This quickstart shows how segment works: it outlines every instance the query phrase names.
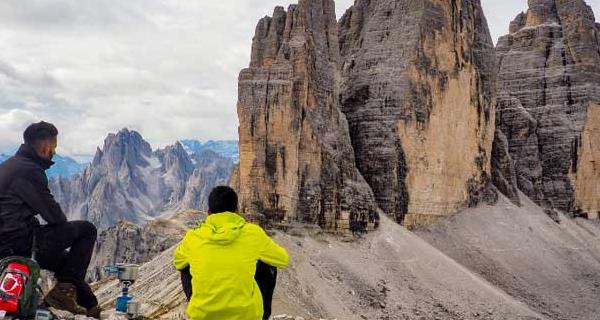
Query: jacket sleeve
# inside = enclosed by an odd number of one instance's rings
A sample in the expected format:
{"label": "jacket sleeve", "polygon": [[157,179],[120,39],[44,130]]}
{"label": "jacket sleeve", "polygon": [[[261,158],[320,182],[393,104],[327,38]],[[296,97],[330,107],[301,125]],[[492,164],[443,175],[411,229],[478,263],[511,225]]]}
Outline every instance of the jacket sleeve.
{"label": "jacket sleeve", "polygon": [[263,241],[263,245],[259,255],[259,260],[269,265],[279,268],[286,268],[289,262],[289,257],[287,251],[282,247],[275,242],[272,238],[267,235],[265,231],[260,228]]}
{"label": "jacket sleeve", "polygon": [[38,214],[50,225],[62,224],[68,221],[59,204],[55,200],[48,187],[48,179],[44,173],[35,171],[27,177],[17,179],[11,184],[11,188],[28,206],[32,208],[34,212]]}
{"label": "jacket sleeve", "polygon": [[188,267],[189,267],[189,252],[187,244],[189,236],[188,237],[189,231],[181,242],[176,248],[173,255],[173,259],[174,267],[178,270],[183,270]]}

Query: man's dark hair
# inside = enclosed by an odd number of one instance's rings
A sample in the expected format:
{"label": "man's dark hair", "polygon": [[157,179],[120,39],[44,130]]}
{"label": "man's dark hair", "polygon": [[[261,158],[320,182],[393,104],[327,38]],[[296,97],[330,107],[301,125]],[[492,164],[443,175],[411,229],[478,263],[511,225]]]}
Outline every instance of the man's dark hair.
{"label": "man's dark hair", "polygon": [[52,124],[47,122],[42,121],[40,122],[31,124],[27,128],[23,134],[24,141],[26,145],[32,146],[36,146],[39,142],[53,138],[58,135],[58,131],[56,127]]}
{"label": "man's dark hair", "polygon": [[209,209],[210,213],[235,212],[237,212],[238,206],[238,198],[236,192],[231,188],[227,186],[219,186],[214,188],[211,192],[209,196]]}

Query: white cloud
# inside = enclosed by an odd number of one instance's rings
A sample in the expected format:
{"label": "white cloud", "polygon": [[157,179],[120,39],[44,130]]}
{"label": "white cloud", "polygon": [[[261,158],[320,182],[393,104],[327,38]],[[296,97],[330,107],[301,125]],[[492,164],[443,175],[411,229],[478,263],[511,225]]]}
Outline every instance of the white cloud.
{"label": "white cloud", "polygon": [[[92,154],[107,134],[125,127],[138,130],[157,148],[183,138],[214,139],[235,139],[237,135],[237,120],[236,109],[238,72],[248,65],[252,38],[258,18],[271,14],[275,5],[286,5],[296,0],[221,0],[217,1],[161,0],[1,0],[0,5],[0,95],[0,152],[20,143],[22,130],[29,121],[42,119],[56,123],[60,131],[60,152],[72,155]],[[493,37],[506,33],[510,20],[525,7],[525,0],[482,0]],[[353,0],[337,0],[338,17],[352,4]],[[591,4],[598,8],[600,0],[593,0]]]}
{"label": "white cloud", "polygon": [[[36,116],[32,113],[28,111],[20,109],[12,109],[0,114],[0,137],[6,137],[11,135],[15,132],[19,132],[22,133],[28,124],[37,120]],[[0,139],[0,150],[3,150],[7,151],[15,149],[16,145],[11,140]]]}

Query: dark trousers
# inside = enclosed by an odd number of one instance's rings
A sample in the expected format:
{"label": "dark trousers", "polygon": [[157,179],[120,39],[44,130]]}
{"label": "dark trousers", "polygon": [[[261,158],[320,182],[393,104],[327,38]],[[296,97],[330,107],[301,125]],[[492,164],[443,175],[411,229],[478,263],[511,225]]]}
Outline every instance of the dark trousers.
{"label": "dark trousers", "polygon": [[[57,281],[73,284],[77,289],[78,305],[88,309],[98,305],[98,301],[90,287],[85,280],[86,273],[92,257],[97,235],[96,227],[88,221],[74,221],[55,226],[42,226],[36,232],[36,259],[41,268],[54,272]],[[32,236],[11,241],[12,251],[0,255],[10,255],[30,257],[32,250]]]}
{"label": "dark trousers", "polygon": [[[262,295],[264,312],[263,315],[263,320],[268,320],[272,312],[272,302],[277,276],[277,268],[271,266],[260,261],[258,261],[255,275],[255,279]],[[192,278],[189,267],[188,268],[181,270],[181,279],[183,290],[189,302],[192,295]]]}

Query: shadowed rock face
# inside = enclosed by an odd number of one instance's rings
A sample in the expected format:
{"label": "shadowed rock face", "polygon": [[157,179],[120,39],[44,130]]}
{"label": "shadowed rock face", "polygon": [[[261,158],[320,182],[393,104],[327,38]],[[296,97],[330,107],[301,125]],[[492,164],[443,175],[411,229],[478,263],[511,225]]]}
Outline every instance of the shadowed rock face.
{"label": "shadowed rock face", "polygon": [[341,91],[342,109],[347,117],[358,168],[373,189],[378,205],[383,211],[409,226],[425,223],[477,203],[490,177],[490,160],[495,121],[494,50],[480,2],[476,0],[451,1],[419,0],[357,0],[340,21],[340,43],[343,62]]}
{"label": "shadowed rock face", "polygon": [[332,0],[301,0],[298,5],[291,5],[286,12],[281,6],[276,8],[272,17],[265,17],[258,23],[253,43],[250,67],[241,71],[239,78],[239,95],[238,106],[240,146],[239,176],[235,179],[240,191],[240,210],[247,214],[262,214],[272,221],[298,221],[319,225],[328,230],[362,230],[373,228],[378,222],[377,208],[371,190],[356,168],[346,120],[340,109],[339,98],[340,58],[338,39],[338,29]]}
{"label": "shadowed rock face", "polygon": [[498,190],[509,198],[515,205],[520,205],[520,199],[517,186],[516,175],[513,159],[512,159],[508,150],[508,140],[502,131],[496,129],[492,152],[492,181]]}
{"label": "shadowed rock face", "polygon": [[509,153],[515,161],[517,185],[528,196],[538,203],[574,213],[582,213],[592,218],[597,217],[599,211],[600,177],[598,166],[599,159],[597,142],[598,132],[597,105],[600,100],[600,30],[595,22],[592,10],[581,0],[529,0],[529,12],[520,14],[510,25],[510,34],[500,38],[497,48],[499,61],[498,102],[498,126],[507,138]]}

